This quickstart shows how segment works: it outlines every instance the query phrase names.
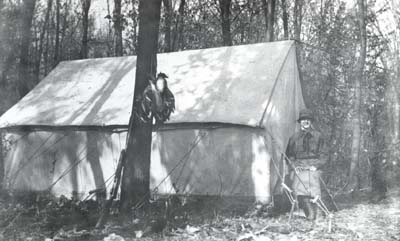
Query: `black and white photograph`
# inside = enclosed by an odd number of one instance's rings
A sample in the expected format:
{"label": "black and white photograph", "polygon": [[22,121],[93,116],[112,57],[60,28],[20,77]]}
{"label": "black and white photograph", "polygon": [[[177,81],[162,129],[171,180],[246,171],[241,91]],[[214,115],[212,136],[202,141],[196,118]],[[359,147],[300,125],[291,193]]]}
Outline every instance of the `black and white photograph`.
{"label": "black and white photograph", "polygon": [[400,241],[400,0],[0,0],[0,241],[280,241],[337,240]]}

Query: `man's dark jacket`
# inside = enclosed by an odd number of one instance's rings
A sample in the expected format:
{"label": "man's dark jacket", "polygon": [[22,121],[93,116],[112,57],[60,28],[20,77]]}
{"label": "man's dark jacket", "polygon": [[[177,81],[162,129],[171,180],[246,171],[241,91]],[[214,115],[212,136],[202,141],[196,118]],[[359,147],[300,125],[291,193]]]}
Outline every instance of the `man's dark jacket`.
{"label": "man's dark jacket", "polygon": [[[287,147],[286,154],[289,158],[295,167],[299,168],[296,176],[293,169],[291,174],[292,180],[292,188],[296,195],[301,195],[314,197],[317,195],[321,196],[321,191],[319,177],[320,179],[321,173],[320,168],[326,163],[326,157],[324,149],[324,141],[320,132],[312,128],[308,131],[297,131],[290,139]],[[311,167],[314,167],[318,170],[310,170]]]}

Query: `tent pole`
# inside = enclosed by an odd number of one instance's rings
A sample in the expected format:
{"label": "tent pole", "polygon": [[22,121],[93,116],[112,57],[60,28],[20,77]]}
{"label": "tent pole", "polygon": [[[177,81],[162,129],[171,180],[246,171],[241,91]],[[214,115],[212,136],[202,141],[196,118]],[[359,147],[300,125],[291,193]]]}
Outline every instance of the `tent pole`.
{"label": "tent pole", "polygon": [[258,126],[260,126],[261,127],[265,117],[267,111],[269,106],[271,103],[272,97],[275,91],[279,78],[280,75],[291,51],[292,47],[291,47],[286,54],[286,55],[276,77],[275,78],[274,84],[268,98],[267,104],[264,110],[262,115]]}

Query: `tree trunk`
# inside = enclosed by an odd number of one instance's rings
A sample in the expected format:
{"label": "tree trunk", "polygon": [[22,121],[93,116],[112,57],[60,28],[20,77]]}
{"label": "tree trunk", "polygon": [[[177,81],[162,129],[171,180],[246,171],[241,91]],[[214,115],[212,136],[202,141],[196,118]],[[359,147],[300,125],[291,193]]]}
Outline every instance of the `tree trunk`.
{"label": "tree trunk", "polygon": [[398,14],[398,9],[400,9],[400,3],[396,0],[392,0],[389,4],[391,11],[395,21],[396,26],[395,31],[392,42],[393,44],[393,48],[391,52],[392,57],[391,60],[394,72],[393,76],[392,76],[390,81],[394,95],[395,100],[393,101],[394,111],[392,114],[394,118],[394,130],[392,142],[394,144],[400,142],[400,87],[399,83],[400,77],[400,22],[400,14]]}
{"label": "tree trunk", "polygon": [[303,14],[302,16],[303,2],[305,0],[295,0],[294,9],[294,39],[300,41],[301,39],[301,32],[302,22]]}
{"label": "tree trunk", "polygon": [[49,20],[50,14],[52,7],[53,0],[48,0],[47,3],[47,8],[45,17],[41,32],[40,33],[39,42],[39,46],[36,60],[35,73],[36,83],[38,83],[40,79],[40,71],[41,61],[42,57],[43,49],[44,38],[46,34],[47,31],[48,33]]}
{"label": "tree trunk", "polygon": [[4,3],[3,0],[0,0],[0,36],[2,36],[2,38],[0,38],[0,54],[1,52],[0,61],[0,87],[4,87],[6,85],[7,81],[8,72],[12,63],[14,60],[14,56],[12,52],[8,47],[8,43],[10,38],[9,30],[7,32],[5,27],[9,24],[5,15],[3,12]]}
{"label": "tree trunk", "polygon": [[358,16],[360,31],[360,55],[356,72],[358,76],[355,80],[355,94],[354,96],[355,100],[353,116],[353,123],[352,127],[353,131],[352,141],[351,156],[351,161],[349,173],[349,183],[348,190],[356,190],[359,185],[357,175],[357,171],[359,164],[360,147],[361,133],[361,84],[364,79],[364,69],[366,58],[366,44],[367,38],[366,34],[365,13],[365,9],[364,0],[357,0],[358,10]]}
{"label": "tree trunk", "polygon": [[[121,209],[127,213],[133,205],[137,205],[142,202],[147,203],[148,199],[150,184],[150,157],[152,133],[152,123],[143,123],[132,114],[129,124],[126,151],[126,162],[122,180],[121,193]],[[136,80],[135,80],[133,108],[131,114],[135,109],[140,107],[136,99],[141,96],[148,83],[148,74],[156,75],[156,58],[160,17],[161,0],[140,0],[139,7],[139,28],[138,47],[136,71]]]}
{"label": "tree trunk", "polygon": [[123,50],[122,31],[122,23],[121,4],[121,0],[114,0],[114,11],[113,15],[114,23],[114,36],[115,34],[114,40],[115,56],[122,56],[123,54]]}
{"label": "tree trunk", "polygon": [[382,120],[380,113],[384,113],[384,106],[378,104],[374,107],[373,107],[371,119],[371,137],[373,145],[372,150],[374,150],[370,159],[371,167],[371,172],[370,172],[372,192],[375,195],[371,197],[377,201],[378,201],[385,197],[387,190],[386,181],[384,173],[383,162],[383,158],[381,150],[386,150],[385,136],[380,131],[379,125],[381,118]]}
{"label": "tree trunk", "polygon": [[[400,142],[399,130],[400,126],[400,101],[399,92],[397,86],[396,80],[400,79],[400,74],[395,72],[397,72],[395,67],[393,76],[389,77],[388,80],[387,87],[385,88],[386,112],[388,116],[388,129],[387,133],[390,133],[389,136],[388,144],[393,146]],[[390,69],[390,68],[387,62],[384,58],[380,58],[385,69]],[[392,61],[394,60],[395,64],[399,65],[400,61],[396,61],[397,56],[392,56]]]}
{"label": "tree trunk", "polygon": [[184,13],[186,1],[185,0],[181,0],[178,11],[179,15],[179,20],[178,25],[179,23],[178,38],[178,47],[181,51],[184,47],[184,42],[183,44],[184,34],[183,35],[184,27]]}
{"label": "tree trunk", "polygon": [[54,66],[58,64],[59,62],[59,58],[60,40],[60,0],[56,0],[56,26],[55,39],[54,56]]}
{"label": "tree trunk", "polygon": [[287,0],[281,0],[282,15],[283,27],[284,35],[284,39],[287,40],[289,39],[288,16],[286,1]]}
{"label": "tree trunk", "polygon": [[172,50],[171,35],[171,31],[173,12],[171,0],[163,0],[163,5],[165,9],[165,15],[166,13],[165,20],[165,25],[164,29],[165,37],[165,43],[164,52],[171,52]]}
{"label": "tree trunk", "polygon": [[270,42],[274,41],[274,28],[275,8],[275,0],[266,0],[262,0],[264,14],[266,27],[266,41],[268,42]]}
{"label": "tree trunk", "polygon": [[[44,75],[46,75],[50,72],[52,64],[51,66],[49,63],[49,53],[51,44],[54,43],[54,35],[47,31],[46,34],[46,43],[43,54],[44,62]],[[52,21],[51,25],[54,26],[54,21]],[[51,57],[50,60],[52,59]]]}
{"label": "tree trunk", "polygon": [[251,36],[253,36],[254,23],[254,19],[255,15],[258,15],[258,11],[257,9],[257,14],[255,13],[256,11],[254,10],[255,8],[258,9],[258,3],[257,3],[254,1],[249,1],[248,7],[247,11],[249,12],[248,24],[246,24],[246,28],[247,32],[246,37],[247,35],[247,41],[252,42],[252,40]]}
{"label": "tree trunk", "polygon": [[230,12],[231,0],[219,0],[219,2],[221,21],[222,32],[223,44],[225,46],[231,46],[233,45],[232,40],[230,26],[231,28],[230,19]]}
{"label": "tree trunk", "polygon": [[89,11],[91,3],[91,0],[81,0],[82,14],[83,18],[82,19],[82,25],[83,29],[82,38],[81,54],[80,54],[82,59],[84,59],[88,57],[88,36],[89,16]]}
{"label": "tree trunk", "polygon": [[70,1],[64,3],[63,6],[63,8],[65,8],[63,16],[62,26],[61,31],[61,38],[59,50],[60,58],[61,59],[65,58],[64,57],[64,53],[63,49],[66,33],[66,32],[68,25],[69,5],[70,7],[71,3],[71,0],[68,0]]}
{"label": "tree trunk", "polygon": [[[293,15],[294,21],[294,39],[298,41],[301,41],[301,37],[302,17],[302,11],[304,0],[295,0],[294,9],[294,17]],[[296,47],[296,58],[299,71],[300,71],[302,67],[301,58],[301,50],[300,45],[299,43]],[[300,81],[303,94],[304,92],[304,85],[302,76],[300,73]]]}
{"label": "tree trunk", "polygon": [[30,78],[29,73],[30,66],[29,59],[29,51],[31,36],[31,29],[35,6],[36,0],[23,0],[23,9],[21,13],[21,32],[20,37],[21,35],[20,48],[20,60],[18,68],[18,84],[17,88],[20,99],[28,92],[30,87],[28,82]]}

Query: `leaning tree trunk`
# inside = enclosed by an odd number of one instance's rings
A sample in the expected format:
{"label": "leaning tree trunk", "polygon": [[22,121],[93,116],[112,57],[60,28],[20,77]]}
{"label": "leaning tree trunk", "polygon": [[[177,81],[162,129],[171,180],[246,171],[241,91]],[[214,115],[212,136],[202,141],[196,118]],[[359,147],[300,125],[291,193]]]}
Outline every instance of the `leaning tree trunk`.
{"label": "leaning tree trunk", "polygon": [[91,0],[81,0],[82,14],[82,24],[83,32],[82,34],[81,58],[84,59],[88,57],[88,35],[89,17],[89,13],[91,2]]}
{"label": "leaning tree trunk", "polygon": [[122,28],[122,23],[121,4],[121,0],[114,0],[114,11],[113,15],[114,25],[114,40],[115,56],[122,56],[123,54],[123,49]]}
{"label": "leaning tree trunk", "polygon": [[266,0],[262,0],[263,7],[265,20],[266,28],[266,40],[267,42],[271,42],[274,41],[274,32],[275,4],[275,0]]}
{"label": "leaning tree trunk", "polygon": [[[121,193],[121,210],[127,212],[133,206],[137,206],[142,202],[146,203],[148,199],[150,184],[150,156],[152,136],[152,122],[145,123],[141,122],[135,115],[131,115],[128,132],[126,156],[126,162],[122,180]],[[158,39],[160,16],[161,0],[141,0],[139,4],[139,26],[138,47],[134,95],[136,100],[141,95],[148,84],[148,75],[150,74],[154,76],[156,72],[156,56],[158,44]],[[134,100],[133,108],[131,113],[134,113],[134,110],[140,108],[139,103]]]}
{"label": "leaning tree trunk", "polygon": [[20,60],[18,68],[18,86],[17,88],[20,99],[29,91],[29,86],[28,82],[30,78],[29,77],[29,71],[30,67],[29,58],[29,51],[31,36],[31,29],[34,12],[36,0],[23,0],[23,8],[22,13],[20,18],[21,20],[21,32],[20,37],[21,35],[20,48]]}
{"label": "leaning tree trunk", "polygon": [[366,44],[367,38],[366,34],[365,13],[365,5],[364,0],[357,0],[358,10],[358,18],[360,26],[360,56],[358,60],[357,68],[356,72],[358,76],[355,79],[355,92],[354,97],[355,101],[353,113],[353,120],[352,124],[353,134],[352,138],[351,159],[349,174],[349,183],[348,190],[354,190],[358,189],[358,182],[357,171],[359,164],[360,149],[361,131],[361,84],[364,78],[364,69],[366,58]]}
{"label": "leaning tree trunk", "polygon": [[230,26],[231,28],[230,17],[230,12],[231,0],[219,0],[220,13],[221,17],[221,25],[222,31],[223,45],[226,46],[231,46],[233,45],[232,40]]}

